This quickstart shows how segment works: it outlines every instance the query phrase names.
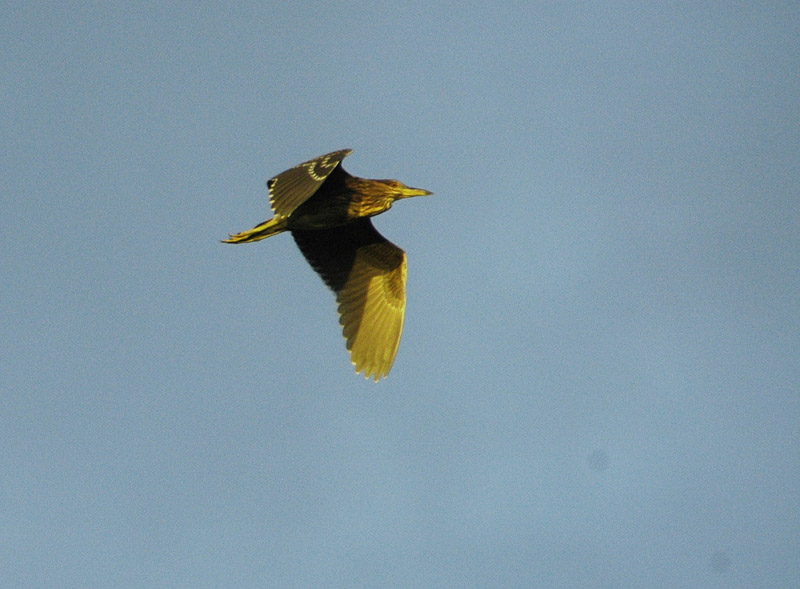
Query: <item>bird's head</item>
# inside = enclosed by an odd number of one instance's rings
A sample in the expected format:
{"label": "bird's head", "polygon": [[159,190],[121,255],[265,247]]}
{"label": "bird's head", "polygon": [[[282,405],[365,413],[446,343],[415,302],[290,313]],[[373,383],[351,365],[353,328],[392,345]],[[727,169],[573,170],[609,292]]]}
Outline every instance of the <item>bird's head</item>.
{"label": "bird's head", "polygon": [[386,186],[386,191],[392,195],[394,199],[407,198],[417,196],[432,195],[433,193],[427,190],[409,187],[402,183],[396,180],[378,180],[376,181]]}

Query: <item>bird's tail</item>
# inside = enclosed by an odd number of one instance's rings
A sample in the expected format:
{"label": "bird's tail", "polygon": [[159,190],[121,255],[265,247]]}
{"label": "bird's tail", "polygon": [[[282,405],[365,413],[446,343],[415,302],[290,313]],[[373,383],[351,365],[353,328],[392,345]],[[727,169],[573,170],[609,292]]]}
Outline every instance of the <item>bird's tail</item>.
{"label": "bird's tail", "polygon": [[249,230],[239,233],[230,235],[228,239],[222,240],[223,243],[241,243],[258,241],[282,232],[286,230],[286,220],[273,218],[260,224]]}

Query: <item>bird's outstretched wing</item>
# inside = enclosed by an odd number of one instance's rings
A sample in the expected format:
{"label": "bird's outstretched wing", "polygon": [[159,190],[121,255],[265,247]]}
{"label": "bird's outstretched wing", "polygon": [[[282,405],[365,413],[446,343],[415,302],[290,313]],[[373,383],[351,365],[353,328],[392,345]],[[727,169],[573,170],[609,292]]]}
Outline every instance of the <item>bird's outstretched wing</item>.
{"label": "bird's outstretched wing", "polygon": [[330,153],[302,163],[268,180],[267,185],[269,191],[270,203],[276,218],[287,217],[300,205],[316,192],[322,184],[346,156],[353,152],[350,148]]}
{"label": "bird's outstretched wing", "polygon": [[398,349],[403,329],[406,300],[407,265],[405,252],[379,234],[369,219],[365,218],[340,227],[310,231],[292,231],[293,237],[309,263],[336,294],[340,319],[347,347],[357,371],[377,380],[389,374]]}

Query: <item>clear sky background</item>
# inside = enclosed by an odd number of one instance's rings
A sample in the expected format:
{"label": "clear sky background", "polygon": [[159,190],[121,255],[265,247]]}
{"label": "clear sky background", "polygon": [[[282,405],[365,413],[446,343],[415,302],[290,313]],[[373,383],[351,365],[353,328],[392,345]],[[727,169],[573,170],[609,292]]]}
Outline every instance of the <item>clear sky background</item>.
{"label": "clear sky background", "polygon": [[[0,8],[0,192],[2,200],[0,382],[0,577],[11,586],[99,587],[333,585],[612,587],[795,587],[800,585],[800,14],[797,3],[643,3],[609,3],[220,3],[11,3]],[[265,180],[302,161],[340,148],[354,148],[344,167],[357,176],[399,179],[436,195],[404,201],[374,223],[409,255],[408,304],[404,338],[392,374],[378,385],[354,373],[341,336],[333,295],[306,263],[288,234],[240,247],[218,242],[269,217]]]}

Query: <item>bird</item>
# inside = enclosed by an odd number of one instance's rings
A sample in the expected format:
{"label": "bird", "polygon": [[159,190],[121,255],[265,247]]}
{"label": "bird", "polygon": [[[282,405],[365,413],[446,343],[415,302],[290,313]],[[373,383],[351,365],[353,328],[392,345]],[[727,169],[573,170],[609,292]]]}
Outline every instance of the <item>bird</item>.
{"label": "bird", "polygon": [[223,243],[244,243],[258,241],[289,230],[304,257],[336,296],[340,323],[352,363],[358,373],[378,381],[388,375],[393,365],[402,335],[406,305],[407,259],[405,251],[382,236],[374,227],[371,218],[388,210],[396,200],[434,194],[427,190],[410,187],[396,180],[375,180],[356,177],[345,171],[341,164],[343,159],[352,153],[352,149],[341,149],[304,162],[269,179],[267,185],[273,217],[246,231],[230,235]]}

